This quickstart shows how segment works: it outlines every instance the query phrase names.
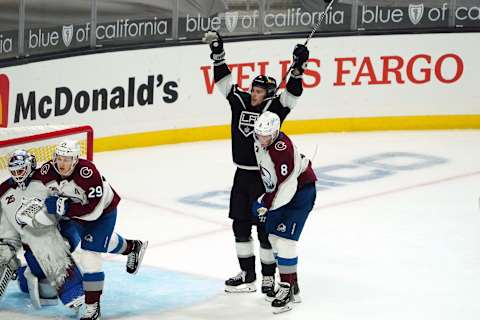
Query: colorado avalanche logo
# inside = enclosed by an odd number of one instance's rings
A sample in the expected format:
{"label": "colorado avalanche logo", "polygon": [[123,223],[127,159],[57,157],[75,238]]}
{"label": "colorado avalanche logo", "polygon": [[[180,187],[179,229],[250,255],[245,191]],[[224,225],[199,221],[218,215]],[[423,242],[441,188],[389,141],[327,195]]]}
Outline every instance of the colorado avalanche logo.
{"label": "colorado avalanche logo", "polygon": [[273,191],[275,188],[275,184],[269,171],[263,167],[260,167],[261,174],[263,182],[265,186],[266,191],[269,192]]}
{"label": "colorado avalanche logo", "polygon": [[50,164],[49,163],[45,163],[41,168],[40,171],[41,175],[46,175],[48,172],[50,168]]}
{"label": "colorado avalanche logo", "polygon": [[286,225],[282,223],[278,225],[276,230],[279,232],[283,232],[282,233],[286,232]]}
{"label": "colorado avalanche logo", "polygon": [[80,170],[80,175],[81,177],[86,179],[90,178],[93,174],[93,170],[92,170],[87,167],[82,167]]}
{"label": "colorado avalanche logo", "polygon": [[286,143],[282,141],[278,141],[275,145],[276,146],[274,146],[277,151],[283,151],[287,149],[287,147]]}

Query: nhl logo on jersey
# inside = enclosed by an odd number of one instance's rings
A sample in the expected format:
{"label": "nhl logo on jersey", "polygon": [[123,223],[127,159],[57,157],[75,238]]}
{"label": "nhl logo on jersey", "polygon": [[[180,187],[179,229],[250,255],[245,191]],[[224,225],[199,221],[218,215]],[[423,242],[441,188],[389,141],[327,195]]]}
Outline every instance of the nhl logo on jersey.
{"label": "nhl logo on jersey", "polygon": [[50,164],[46,163],[41,167],[40,172],[42,175],[46,175],[48,172],[50,168]]}
{"label": "nhl logo on jersey", "polygon": [[84,240],[91,243],[92,241],[93,243],[93,236],[90,234],[88,234],[84,236]]}
{"label": "nhl logo on jersey", "polygon": [[282,233],[286,232],[286,225],[282,223],[278,225],[276,230],[279,232],[283,232]]}
{"label": "nhl logo on jersey", "polygon": [[287,147],[286,143],[282,141],[278,141],[275,145],[276,146],[274,146],[277,151],[283,151],[287,149]]}
{"label": "nhl logo on jersey", "polygon": [[254,124],[257,119],[259,115],[259,114],[253,112],[243,111],[241,112],[239,123],[239,129],[243,134],[246,137],[250,136],[253,132],[254,126]]}
{"label": "nhl logo on jersey", "polygon": [[92,170],[87,167],[82,167],[80,170],[80,175],[81,177],[86,179],[90,178],[93,174],[93,170]]}

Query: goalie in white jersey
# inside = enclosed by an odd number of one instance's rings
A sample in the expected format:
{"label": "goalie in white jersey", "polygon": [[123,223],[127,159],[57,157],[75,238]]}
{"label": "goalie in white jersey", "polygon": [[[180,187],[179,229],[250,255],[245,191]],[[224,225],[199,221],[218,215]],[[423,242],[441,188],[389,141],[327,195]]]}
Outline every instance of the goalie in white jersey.
{"label": "goalie in white jersey", "polygon": [[45,204],[49,213],[61,218],[61,226],[63,230],[69,229],[79,234],[81,239],[83,276],[83,284],[85,292],[85,302],[86,308],[81,320],[95,320],[100,319],[100,299],[103,289],[105,275],[102,269],[102,253],[122,254],[128,256],[126,270],[134,275],[138,270],[148,243],[137,240],[128,240],[114,232],[117,215],[117,208],[120,198],[91,161],[79,158],[80,152],[80,145],[74,141],[65,141],[56,146],[53,159],[43,165],[40,170],[39,180],[55,194],[45,199]]}
{"label": "goalie in white jersey", "polygon": [[280,120],[278,115],[268,111],[259,116],[254,126],[255,138],[255,152],[258,164],[266,191],[253,205],[252,212],[261,222],[265,223],[266,230],[269,235],[269,239],[276,254],[276,259],[281,281],[275,295],[269,295],[272,301],[273,312],[278,313],[290,310],[292,302],[299,302],[299,290],[297,278],[297,253],[296,246],[308,216],[314,205],[316,197],[316,189],[315,185],[316,177],[311,166],[311,161],[298,152],[296,147],[287,135],[280,131]]}
{"label": "goalie in white jersey", "polygon": [[[34,179],[36,164],[35,157],[24,150],[17,150],[11,156],[8,164],[11,177],[0,184],[0,298],[3,294],[9,281],[17,273],[21,290],[29,293],[34,307],[39,308],[44,305],[57,304],[57,295],[66,306],[78,309],[82,303],[83,298],[82,275],[70,253],[75,247],[75,239],[69,239],[70,247],[60,233],[58,229],[57,220],[46,212],[43,202],[48,194],[48,190],[45,186]],[[20,266],[16,255],[22,246],[27,266]]]}

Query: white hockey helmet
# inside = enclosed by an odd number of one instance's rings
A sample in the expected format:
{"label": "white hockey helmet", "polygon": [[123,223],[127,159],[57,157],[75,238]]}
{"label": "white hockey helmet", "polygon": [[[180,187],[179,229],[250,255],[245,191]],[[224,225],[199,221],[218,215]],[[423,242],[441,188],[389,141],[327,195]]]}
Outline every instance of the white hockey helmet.
{"label": "white hockey helmet", "polygon": [[12,153],[9,159],[8,167],[11,175],[14,180],[19,184],[25,181],[28,177],[32,175],[37,165],[35,156],[31,154],[27,151],[23,149],[18,149]]}
{"label": "white hockey helmet", "polygon": [[[254,125],[255,139],[261,142],[263,148],[264,147],[269,146],[278,137],[280,130],[281,123],[280,119],[278,115],[270,111],[266,111],[258,117]],[[267,137],[270,139],[265,140],[261,137]]]}
{"label": "white hockey helmet", "polygon": [[[78,162],[80,154],[80,146],[78,142],[71,140],[67,140],[62,142],[57,145],[54,152],[53,159],[54,167],[57,172],[63,176],[67,176],[71,174],[75,167]],[[61,169],[59,166],[59,156],[62,160],[71,161],[71,167],[67,169],[63,169],[63,164]]]}

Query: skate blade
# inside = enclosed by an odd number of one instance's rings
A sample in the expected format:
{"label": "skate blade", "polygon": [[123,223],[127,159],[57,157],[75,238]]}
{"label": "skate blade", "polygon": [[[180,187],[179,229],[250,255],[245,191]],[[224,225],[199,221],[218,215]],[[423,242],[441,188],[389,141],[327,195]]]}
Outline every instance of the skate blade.
{"label": "skate blade", "polygon": [[145,253],[148,246],[148,241],[146,241],[142,243],[142,245],[141,249],[139,253],[138,263],[138,267],[137,268],[132,274],[137,274],[139,269],[140,269],[141,264]]}
{"label": "skate blade", "polygon": [[293,298],[293,303],[300,303],[302,302],[302,298],[301,298],[300,294],[296,294],[298,295],[294,295]]}
{"label": "skate blade", "polygon": [[278,314],[290,311],[292,308],[291,303],[288,303],[288,304],[282,307],[272,307],[273,311],[272,309],[273,314]]}
{"label": "skate blade", "polygon": [[[299,295],[294,295],[293,298],[292,302],[295,303],[301,303],[302,301],[301,296]],[[268,302],[272,302],[275,298],[276,297],[273,297],[265,296],[265,300]]]}
{"label": "skate blade", "polygon": [[237,286],[225,286],[225,292],[230,293],[249,293],[254,292],[256,291],[256,287],[255,284],[251,283],[253,284],[244,284]]}

